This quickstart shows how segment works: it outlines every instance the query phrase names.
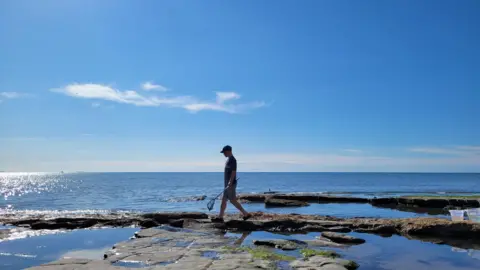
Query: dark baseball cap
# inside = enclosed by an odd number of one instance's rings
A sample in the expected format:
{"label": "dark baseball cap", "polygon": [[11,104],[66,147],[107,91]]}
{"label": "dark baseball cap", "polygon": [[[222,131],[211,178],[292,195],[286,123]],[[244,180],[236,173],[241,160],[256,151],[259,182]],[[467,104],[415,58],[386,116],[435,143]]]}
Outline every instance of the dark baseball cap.
{"label": "dark baseball cap", "polygon": [[222,153],[224,153],[226,151],[232,151],[232,147],[228,145],[227,145],[225,146],[224,146],[221,152]]}

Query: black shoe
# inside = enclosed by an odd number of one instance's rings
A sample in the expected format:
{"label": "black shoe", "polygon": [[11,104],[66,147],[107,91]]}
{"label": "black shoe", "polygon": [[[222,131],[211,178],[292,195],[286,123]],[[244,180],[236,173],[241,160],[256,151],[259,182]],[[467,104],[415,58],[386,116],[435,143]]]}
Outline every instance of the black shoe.
{"label": "black shoe", "polygon": [[220,222],[218,223],[223,222],[224,222],[224,219],[219,217],[218,217],[211,218],[211,221],[214,222]]}

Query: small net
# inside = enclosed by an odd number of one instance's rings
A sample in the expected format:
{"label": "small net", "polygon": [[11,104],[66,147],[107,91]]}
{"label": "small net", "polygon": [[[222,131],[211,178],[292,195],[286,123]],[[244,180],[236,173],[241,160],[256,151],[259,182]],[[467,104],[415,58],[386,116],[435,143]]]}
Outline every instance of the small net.
{"label": "small net", "polygon": [[211,200],[207,203],[207,207],[210,212],[213,208],[215,203],[215,198]]}

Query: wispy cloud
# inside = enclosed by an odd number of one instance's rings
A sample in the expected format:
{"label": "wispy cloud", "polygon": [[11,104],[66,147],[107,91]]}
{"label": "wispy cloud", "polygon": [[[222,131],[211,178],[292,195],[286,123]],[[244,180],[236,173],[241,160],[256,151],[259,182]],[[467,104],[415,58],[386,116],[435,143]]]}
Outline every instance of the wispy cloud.
{"label": "wispy cloud", "polygon": [[364,151],[357,149],[343,149],[344,152],[357,153],[361,153]]}
{"label": "wispy cloud", "polygon": [[31,94],[16,92],[0,92],[0,97],[6,99],[15,99],[31,97],[33,96]]}
{"label": "wispy cloud", "polygon": [[266,103],[257,101],[248,103],[235,104],[230,102],[235,99],[239,99],[240,95],[234,92],[216,92],[216,97],[215,101],[203,101],[191,96],[166,96],[144,95],[132,90],[126,90],[124,91],[116,89],[109,85],[96,84],[90,83],[85,84],[73,83],[61,88],[51,89],[51,91],[60,93],[77,98],[90,99],[105,100],[114,102],[139,106],[158,107],[162,106],[167,107],[182,108],[191,112],[197,112],[206,110],[227,112],[228,113],[240,113],[252,109],[263,107]]}
{"label": "wispy cloud", "polygon": [[458,146],[457,148],[462,150],[471,151],[476,151],[480,152],[480,146]]}
{"label": "wispy cloud", "polygon": [[148,81],[141,85],[142,89],[146,91],[151,91],[153,90],[158,91],[162,91],[164,92],[169,90],[169,89],[161,85],[153,83],[154,82]]}
{"label": "wispy cloud", "polygon": [[[399,157],[359,155],[354,156],[330,154],[273,153],[268,154],[247,154],[236,156],[242,171],[265,171],[280,172],[303,171],[319,172],[324,171],[361,172],[447,172],[470,170],[477,172],[480,168],[480,157],[475,158],[465,157],[434,158],[418,157]],[[183,171],[220,171],[224,160],[210,156],[206,156],[200,159],[196,157],[147,159],[141,160],[117,157],[112,159],[98,160],[94,158],[87,160],[62,161],[58,160],[51,164],[37,162],[34,166],[46,166],[36,170],[46,170],[43,168],[62,168],[67,170],[104,171],[170,171],[174,172]]]}
{"label": "wispy cloud", "polygon": [[457,146],[455,147],[428,147],[410,148],[409,151],[412,152],[426,154],[438,155],[457,156],[473,156],[480,155],[480,146]]}
{"label": "wispy cloud", "polygon": [[90,105],[94,108],[97,108],[101,106],[101,104],[97,102],[95,102]]}

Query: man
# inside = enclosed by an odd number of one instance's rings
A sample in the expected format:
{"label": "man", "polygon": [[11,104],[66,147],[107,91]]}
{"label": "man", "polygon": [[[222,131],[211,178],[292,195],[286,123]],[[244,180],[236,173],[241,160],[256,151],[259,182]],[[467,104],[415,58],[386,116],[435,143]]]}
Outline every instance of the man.
{"label": "man", "polygon": [[237,182],[236,178],[237,166],[237,162],[235,158],[232,153],[232,147],[226,144],[221,151],[227,159],[225,166],[224,175],[224,187],[227,188],[224,192],[223,195],[220,212],[218,217],[214,220],[223,221],[224,214],[227,206],[227,199],[243,214],[243,219],[246,220],[250,218],[251,216],[242,206],[238,201],[236,197],[236,190]]}

